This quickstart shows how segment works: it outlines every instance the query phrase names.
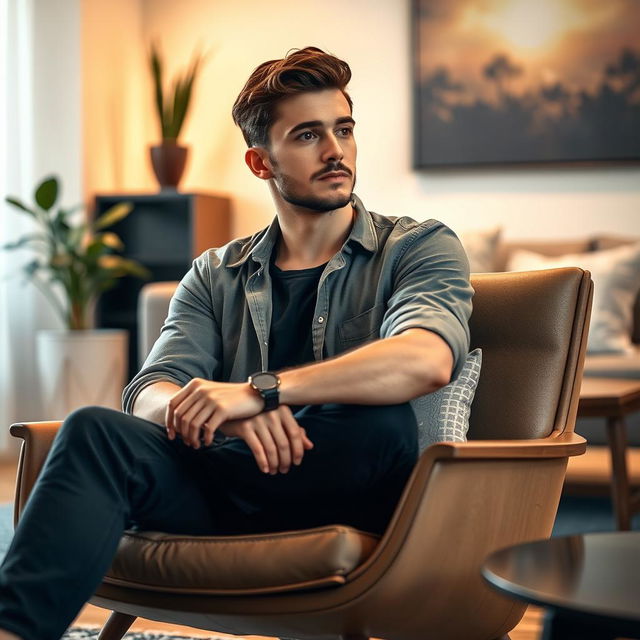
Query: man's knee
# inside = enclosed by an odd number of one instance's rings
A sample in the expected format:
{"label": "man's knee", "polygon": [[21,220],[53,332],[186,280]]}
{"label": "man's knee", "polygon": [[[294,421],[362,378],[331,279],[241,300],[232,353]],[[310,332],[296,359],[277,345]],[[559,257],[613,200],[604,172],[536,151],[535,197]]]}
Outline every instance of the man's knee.
{"label": "man's knee", "polygon": [[122,422],[121,418],[123,414],[118,411],[104,407],[98,406],[87,406],[75,410],[67,416],[62,425],[60,430],[59,437],[64,438],[66,442],[71,443],[78,441],[82,441],[88,437],[93,439],[98,431],[107,432],[118,428]]}

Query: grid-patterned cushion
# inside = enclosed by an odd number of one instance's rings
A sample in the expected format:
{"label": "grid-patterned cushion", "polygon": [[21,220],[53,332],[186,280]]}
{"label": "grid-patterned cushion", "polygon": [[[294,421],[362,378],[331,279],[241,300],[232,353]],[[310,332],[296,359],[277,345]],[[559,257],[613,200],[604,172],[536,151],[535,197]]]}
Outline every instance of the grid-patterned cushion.
{"label": "grid-patterned cushion", "polygon": [[482,350],[478,348],[468,354],[464,366],[456,379],[444,387],[435,392],[417,398],[411,402],[416,418],[418,426],[418,439],[420,452],[433,443],[444,441],[465,442],[467,434],[472,403],[480,374],[482,358]]}

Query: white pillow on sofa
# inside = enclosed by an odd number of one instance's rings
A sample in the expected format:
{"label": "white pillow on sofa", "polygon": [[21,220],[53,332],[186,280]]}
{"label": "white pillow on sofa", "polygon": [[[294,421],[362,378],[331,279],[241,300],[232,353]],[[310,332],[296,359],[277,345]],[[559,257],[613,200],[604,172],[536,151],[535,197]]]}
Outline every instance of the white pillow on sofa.
{"label": "white pillow on sofa", "polygon": [[492,272],[496,270],[497,252],[501,237],[502,230],[500,226],[491,229],[463,231],[458,235],[468,258],[471,272]]}
{"label": "white pillow on sofa", "polygon": [[631,353],[635,352],[631,339],[633,324],[633,305],[640,289],[640,243],[622,246],[614,249],[577,254],[570,254],[558,257],[549,257],[524,250],[515,250],[511,256],[507,267],[508,271],[521,271],[576,266],[590,271],[594,284],[594,296],[587,350],[592,353]]}

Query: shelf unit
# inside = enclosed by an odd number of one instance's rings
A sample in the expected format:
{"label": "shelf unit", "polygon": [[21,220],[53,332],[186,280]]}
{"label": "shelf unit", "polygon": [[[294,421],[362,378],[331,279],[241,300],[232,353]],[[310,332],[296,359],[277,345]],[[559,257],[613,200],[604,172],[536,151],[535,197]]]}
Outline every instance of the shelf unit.
{"label": "shelf unit", "polygon": [[[151,273],[150,282],[180,280],[191,266],[192,260],[208,248],[224,245],[230,240],[230,200],[225,197],[207,194],[170,192],[145,195],[121,194],[97,195],[95,199],[94,216],[99,216],[112,206],[125,201],[133,204],[133,210],[128,216],[109,229],[121,238],[125,246],[124,257],[136,260],[145,266]],[[146,281],[131,277],[125,277],[119,280],[115,288],[103,294],[98,303],[96,313],[96,323],[98,327],[111,328],[123,328],[129,330],[129,380],[138,371],[137,334],[137,307],[139,292]]]}

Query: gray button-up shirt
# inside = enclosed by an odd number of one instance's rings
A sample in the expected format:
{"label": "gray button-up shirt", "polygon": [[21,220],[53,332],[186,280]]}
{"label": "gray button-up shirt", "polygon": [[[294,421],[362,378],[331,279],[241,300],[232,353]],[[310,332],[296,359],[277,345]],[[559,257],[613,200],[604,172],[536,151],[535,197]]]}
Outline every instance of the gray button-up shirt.
{"label": "gray button-up shirt", "polygon": [[[378,339],[396,335],[410,328],[420,327],[435,332],[447,342],[453,352],[456,374],[463,365],[469,346],[469,321],[473,291],[470,285],[468,261],[457,236],[445,225],[435,220],[419,222],[407,217],[391,218],[367,211],[360,200],[354,195],[356,214],[352,229],[342,248],[328,262],[320,278],[314,317],[310,327],[315,359],[321,360]],[[208,250],[198,257],[179,285],[171,301],[168,316],[160,335],[140,371],[123,392],[123,410],[131,413],[136,396],[145,387],[157,381],[169,381],[182,386],[194,377],[229,382],[244,382],[252,372],[269,369],[269,333],[272,311],[269,261],[280,232],[277,217],[269,227],[250,237],[233,241],[221,248]]]}

